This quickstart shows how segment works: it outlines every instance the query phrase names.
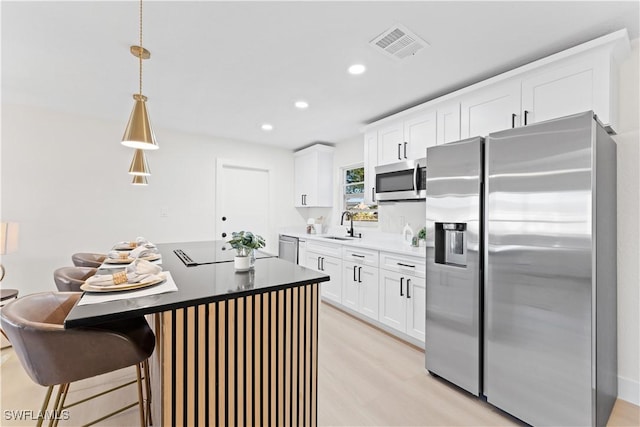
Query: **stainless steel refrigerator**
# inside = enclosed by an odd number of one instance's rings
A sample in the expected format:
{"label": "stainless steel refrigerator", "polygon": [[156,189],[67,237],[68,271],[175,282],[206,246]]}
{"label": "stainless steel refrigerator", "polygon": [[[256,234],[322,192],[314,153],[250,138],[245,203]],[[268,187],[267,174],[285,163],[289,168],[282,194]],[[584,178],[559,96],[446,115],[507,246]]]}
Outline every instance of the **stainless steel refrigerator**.
{"label": "stainless steel refrigerator", "polygon": [[605,425],[617,394],[616,280],[616,145],[590,112],[491,134],[486,139],[478,138],[427,148],[427,207],[426,325],[426,370],[453,383],[531,425],[578,426]]}

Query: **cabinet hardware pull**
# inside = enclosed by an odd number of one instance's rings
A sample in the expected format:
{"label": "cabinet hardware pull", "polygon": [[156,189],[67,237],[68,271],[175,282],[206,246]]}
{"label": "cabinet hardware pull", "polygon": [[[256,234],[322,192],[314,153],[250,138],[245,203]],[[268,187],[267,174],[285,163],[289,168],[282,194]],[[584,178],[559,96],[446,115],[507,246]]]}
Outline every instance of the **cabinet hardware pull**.
{"label": "cabinet hardware pull", "polygon": [[411,298],[410,293],[410,287],[411,279],[407,279],[407,298]]}
{"label": "cabinet hardware pull", "polygon": [[363,255],[356,254],[352,253],[353,258],[354,257],[365,258],[365,256]]}
{"label": "cabinet hardware pull", "polygon": [[358,267],[358,283],[362,283],[361,277],[361,273],[362,267]]}
{"label": "cabinet hardware pull", "polygon": [[524,125],[526,126],[528,123],[528,116],[529,112],[526,110],[524,110]]}
{"label": "cabinet hardware pull", "polygon": [[404,277],[401,277],[400,280],[400,296],[404,296],[403,291],[403,285]]}
{"label": "cabinet hardware pull", "polygon": [[405,142],[404,143],[404,158],[407,159],[407,144],[409,143]]}
{"label": "cabinet hardware pull", "polygon": [[397,262],[397,265],[411,268],[415,268],[415,265],[411,265],[399,262]]}
{"label": "cabinet hardware pull", "polygon": [[325,261],[324,257],[321,257],[321,265],[322,271],[325,271],[324,266],[324,259]]}
{"label": "cabinet hardware pull", "polygon": [[320,265],[320,257],[318,257],[317,260],[317,269],[320,271],[321,270]]}
{"label": "cabinet hardware pull", "polygon": [[511,120],[512,128],[515,128],[515,123],[516,115],[514,112],[511,116]]}
{"label": "cabinet hardware pull", "polygon": [[375,187],[372,187],[372,198],[371,196],[372,201],[375,201]]}
{"label": "cabinet hardware pull", "polygon": [[401,148],[401,144],[397,144],[398,146],[398,160],[402,160],[400,152]]}
{"label": "cabinet hardware pull", "polygon": [[353,270],[353,280],[355,283],[356,279],[356,270],[357,266],[354,265]]}

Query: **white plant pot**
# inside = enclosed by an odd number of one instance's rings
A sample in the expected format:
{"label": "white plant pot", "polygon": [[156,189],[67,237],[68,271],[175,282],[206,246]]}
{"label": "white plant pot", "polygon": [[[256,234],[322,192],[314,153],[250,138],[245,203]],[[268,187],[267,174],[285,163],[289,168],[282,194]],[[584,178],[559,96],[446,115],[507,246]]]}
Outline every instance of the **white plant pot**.
{"label": "white plant pot", "polygon": [[234,259],[234,266],[236,271],[242,271],[240,272],[248,271],[250,268],[250,256],[235,256]]}

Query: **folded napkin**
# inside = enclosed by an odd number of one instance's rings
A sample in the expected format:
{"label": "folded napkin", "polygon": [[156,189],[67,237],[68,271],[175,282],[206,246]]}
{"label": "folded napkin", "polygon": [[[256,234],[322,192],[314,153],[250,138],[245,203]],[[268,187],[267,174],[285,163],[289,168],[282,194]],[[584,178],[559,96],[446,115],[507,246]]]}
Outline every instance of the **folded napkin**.
{"label": "folded napkin", "polygon": [[124,271],[108,275],[95,275],[87,279],[85,283],[95,287],[117,285],[127,283],[132,284],[157,280],[161,280],[165,277],[159,274],[163,271],[161,266],[142,259],[136,259],[135,261],[128,265]]}
{"label": "folded napkin", "polygon": [[151,243],[144,244],[146,245],[139,246],[134,249],[130,251],[114,250],[108,252],[107,257],[111,259],[117,259],[140,258],[150,256],[159,253],[157,247]]}
{"label": "folded napkin", "polygon": [[134,249],[140,246],[151,245],[155,247],[155,245],[147,240],[146,238],[142,237],[138,237],[133,241],[124,241],[116,243],[113,248],[116,249],[121,250]]}

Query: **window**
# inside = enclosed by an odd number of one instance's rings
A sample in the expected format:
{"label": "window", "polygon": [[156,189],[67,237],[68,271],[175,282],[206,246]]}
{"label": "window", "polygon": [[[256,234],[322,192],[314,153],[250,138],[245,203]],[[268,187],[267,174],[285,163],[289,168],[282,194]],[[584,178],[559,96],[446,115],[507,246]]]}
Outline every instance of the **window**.
{"label": "window", "polygon": [[353,221],[372,222],[377,222],[378,218],[377,205],[368,205],[364,203],[364,182],[365,170],[361,165],[356,167],[343,168],[343,204],[344,210],[351,212],[353,216]]}

